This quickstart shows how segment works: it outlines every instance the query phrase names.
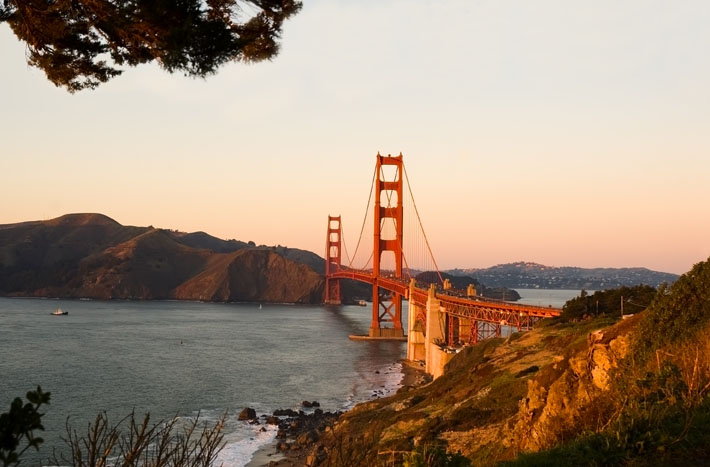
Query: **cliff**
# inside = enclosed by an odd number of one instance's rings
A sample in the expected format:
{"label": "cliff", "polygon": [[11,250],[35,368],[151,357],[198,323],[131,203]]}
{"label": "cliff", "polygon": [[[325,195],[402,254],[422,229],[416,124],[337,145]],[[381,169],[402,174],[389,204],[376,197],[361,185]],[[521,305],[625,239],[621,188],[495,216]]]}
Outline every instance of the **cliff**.
{"label": "cliff", "polygon": [[461,350],[447,366],[445,375],[420,387],[404,387],[394,396],[361,404],[325,429],[307,457],[316,465],[572,465],[704,465],[710,453],[710,274],[710,260],[697,265],[670,288],[662,288],[647,310],[621,322],[608,317],[571,322],[562,318],[549,321],[533,331],[488,341]]}

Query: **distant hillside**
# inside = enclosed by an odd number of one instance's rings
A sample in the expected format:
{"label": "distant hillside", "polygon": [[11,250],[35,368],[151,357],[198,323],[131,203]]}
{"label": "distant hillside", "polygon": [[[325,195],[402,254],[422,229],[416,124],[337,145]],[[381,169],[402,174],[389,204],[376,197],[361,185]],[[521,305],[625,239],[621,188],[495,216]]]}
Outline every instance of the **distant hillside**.
{"label": "distant hillside", "polygon": [[[323,260],[313,253],[282,247],[261,247],[234,240],[221,240],[203,232],[185,233],[148,227],[124,226],[102,214],[69,214],[53,220],[0,225],[0,295],[111,299],[170,299],[307,303],[321,303],[323,290]],[[344,296],[352,295],[345,285]]]}
{"label": "distant hillside", "polygon": [[[522,297],[514,290],[504,287],[488,287],[477,280],[469,276],[460,275],[456,276],[441,272],[441,279],[449,279],[453,289],[462,292],[466,291],[469,284],[475,285],[477,295],[479,295],[487,298],[500,299],[508,301],[517,301]],[[417,282],[426,286],[433,283],[440,284],[439,274],[433,271],[420,272],[415,277]]]}
{"label": "distant hillside", "polygon": [[503,264],[483,269],[457,269],[446,271],[453,275],[465,275],[473,277],[489,286],[519,288],[566,289],[587,289],[598,290],[644,284],[656,287],[663,283],[672,283],[679,277],[674,274],[654,271],[644,268],[594,268],[590,269],[575,267],[551,267],[535,263],[523,262]]}

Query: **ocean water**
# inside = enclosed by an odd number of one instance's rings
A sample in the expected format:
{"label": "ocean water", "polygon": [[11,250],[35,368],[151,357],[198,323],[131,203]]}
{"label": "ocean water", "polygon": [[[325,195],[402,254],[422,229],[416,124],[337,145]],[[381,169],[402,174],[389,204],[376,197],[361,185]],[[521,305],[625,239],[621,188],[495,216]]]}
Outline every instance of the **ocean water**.
{"label": "ocean water", "polygon": [[[44,409],[45,443],[41,451],[28,457],[33,463],[47,459],[54,447],[61,449],[66,420],[81,432],[103,410],[115,421],[135,410],[139,416],[150,411],[153,420],[195,416],[212,423],[225,413],[229,415],[225,428],[227,445],[219,457],[225,466],[244,466],[259,447],[275,438],[275,429],[268,426],[266,431],[236,420],[238,412],[249,405],[262,415],[278,408],[299,408],[301,400],[318,400],[325,411],[351,408],[355,403],[395,391],[401,381],[399,360],[405,356],[406,345],[396,342],[356,342],[348,340],[348,334],[367,334],[371,308],[354,306],[337,307],[274,305],[198,303],[180,302],[85,301],[0,298],[0,412],[6,412],[12,399],[40,385],[52,394],[51,404]],[[49,315],[59,307],[70,313],[66,316]]]}

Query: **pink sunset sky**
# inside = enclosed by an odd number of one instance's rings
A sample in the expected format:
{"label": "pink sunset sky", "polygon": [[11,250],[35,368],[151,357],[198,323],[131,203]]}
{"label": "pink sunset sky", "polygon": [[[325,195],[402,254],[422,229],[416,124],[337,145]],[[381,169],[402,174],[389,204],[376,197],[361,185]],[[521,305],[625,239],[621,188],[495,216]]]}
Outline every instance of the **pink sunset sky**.
{"label": "pink sunset sky", "polygon": [[0,110],[0,223],[47,219],[74,212],[101,212],[124,224],[207,232],[218,237],[303,248],[323,254],[327,214],[342,215],[348,244],[355,242],[367,200],[376,155],[402,152],[422,220],[440,268],[484,267],[512,261],[532,261],[554,266],[639,267],[681,273],[710,256],[710,3],[704,0],[599,2],[539,1],[305,0],[303,11],[285,25],[281,54],[272,62],[253,65],[230,64],[208,80],[192,80],[149,65],[134,69],[96,90],[70,95],[25,63],[25,49],[6,25],[0,25],[3,95]]}

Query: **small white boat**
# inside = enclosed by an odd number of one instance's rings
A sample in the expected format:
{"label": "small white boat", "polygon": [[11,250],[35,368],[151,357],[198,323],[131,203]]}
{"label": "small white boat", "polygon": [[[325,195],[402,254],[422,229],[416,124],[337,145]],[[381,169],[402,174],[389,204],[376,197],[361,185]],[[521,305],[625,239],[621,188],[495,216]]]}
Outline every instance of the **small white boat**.
{"label": "small white boat", "polygon": [[262,308],[262,304],[260,304],[259,307],[260,311]]}
{"label": "small white boat", "polygon": [[60,308],[58,308],[58,309],[51,313],[51,315],[57,316],[68,315],[68,312],[63,310]]}

